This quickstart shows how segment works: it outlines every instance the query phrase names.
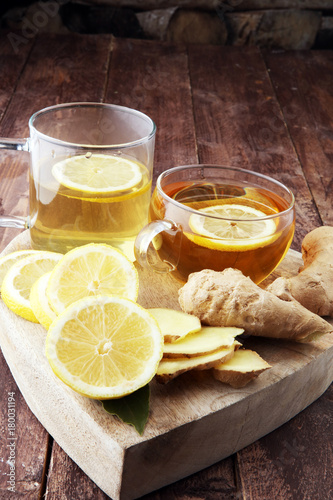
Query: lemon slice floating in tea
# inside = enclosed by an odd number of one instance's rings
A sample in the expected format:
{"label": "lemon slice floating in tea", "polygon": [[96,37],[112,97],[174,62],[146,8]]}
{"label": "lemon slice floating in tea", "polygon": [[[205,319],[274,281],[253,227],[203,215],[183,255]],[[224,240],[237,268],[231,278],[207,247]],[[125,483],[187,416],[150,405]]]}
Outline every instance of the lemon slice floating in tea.
{"label": "lemon slice floating in tea", "polygon": [[34,283],[44,274],[50,272],[63,256],[62,254],[48,251],[37,251],[28,256],[21,259],[12,265],[4,277],[1,289],[1,295],[4,302],[8,308],[18,315],[30,321],[38,323],[38,320],[33,312],[29,298],[31,289]]}
{"label": "lemon slice floating in tea", "polygon": [[147,384],[154,377],[163,353],[163,337],[157,323],[150,313],[137,304],[129,300],[113,296],[101,295],[94,297],[87,297],[69,306],[52,324],[48,332],[46,343],[46,356],[55,374],[66,384],[74,390],[85,396],[95,399],[106,399],[119,398],[133,392]]}
{"label": "lemon slice floating in tea", "polygon": [[276,223],[274,218],[268,218],[267,214],[253,207],[247,205],[233,204],[225,204],[207,207],[198,210],[204,215],[194,214],[190,216],[189,223],[191,229],[195,235],[186,235],[199,245],[219,250],[242,251],[251,249],[266,245],[275,239]]}
{"label": "lemon slice floating in tea", "polygon": [[135,301],[138,296],[138,273],[133,263],[119,250],[109,245],[91,243],[74,249],[65,254],[59,263],[53,270],[49,279],[46,290],[48,299],[52,309],[58,314],[75,301],[87,296],[110,294],[120,296]]}
{"label": "lemon slice floating in tea", "polygon": [[121,157],[101,154],[87,154],[68,158],[55,164],[52,169],[52,174],[57,181],[65,187],[92,195],[103,194],[115,194],[132,189],[142,181],[142,171],[138,163]]}

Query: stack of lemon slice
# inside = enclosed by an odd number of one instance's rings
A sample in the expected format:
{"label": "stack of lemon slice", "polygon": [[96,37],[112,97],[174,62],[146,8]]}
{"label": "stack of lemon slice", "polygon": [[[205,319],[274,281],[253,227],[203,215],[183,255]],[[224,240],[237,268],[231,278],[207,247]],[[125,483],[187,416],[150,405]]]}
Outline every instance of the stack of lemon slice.
{"label": "stack of lemon slice", "polygon": [[36,251],[29,254],[19,253],[0,259],[0,276],[2,269],[4,275],[1,287],[2,299],[12,311],[28,320],[42,323],[48,330],[46,341],[46,355],[52,369],[61,380],[76,391],[90,398],[101,399],[119,398],[132,392],[147,384],[154,376],[163,354],[163,336],[155,318],[146,310],[136,303],[138,295],[138,275],[134,264],[120,251],[108,245],[102,244],[89,244],[73,250],[64,255],[51,252]]}

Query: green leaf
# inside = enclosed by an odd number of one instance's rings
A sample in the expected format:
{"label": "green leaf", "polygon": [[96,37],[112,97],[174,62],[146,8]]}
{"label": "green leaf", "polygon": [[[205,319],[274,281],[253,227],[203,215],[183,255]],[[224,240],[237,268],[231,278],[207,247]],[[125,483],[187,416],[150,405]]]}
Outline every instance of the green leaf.
{"label": "green leaf", "polygon": [[133,393],[118,399],[113,399],[101,401],[104,408],[110,414],[118,416],[124,423],[134,426],[138,433],[142,436],[149,414],[150,392],[149,384],[146,385]]}

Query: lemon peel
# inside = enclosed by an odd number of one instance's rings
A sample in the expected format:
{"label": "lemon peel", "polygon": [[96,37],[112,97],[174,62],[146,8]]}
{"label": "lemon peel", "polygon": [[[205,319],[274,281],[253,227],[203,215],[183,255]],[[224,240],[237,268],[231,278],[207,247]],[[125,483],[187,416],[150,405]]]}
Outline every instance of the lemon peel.
{"label": "lemon peel", "polygon": [[31,307],[36,317],[40,324],[44,326],[47,330],[53,321],[57,316],[50,306],[46,294],[46,290],[49,278],[50,278],[51,272],[49,272],[41,276],[32,286],[29,298]]}
{"label": "lemon peel", "polygon": [[12,265],[4,278],[1,288],[1,295],[4,302],[8,308],[18,315],[32,322],[39,323],[31,307],[29,298],[31,288],[38,278],[53,269],[56,263],[60,261],[63,255],[59,253],[46,251],[39,251],[21,259]]}

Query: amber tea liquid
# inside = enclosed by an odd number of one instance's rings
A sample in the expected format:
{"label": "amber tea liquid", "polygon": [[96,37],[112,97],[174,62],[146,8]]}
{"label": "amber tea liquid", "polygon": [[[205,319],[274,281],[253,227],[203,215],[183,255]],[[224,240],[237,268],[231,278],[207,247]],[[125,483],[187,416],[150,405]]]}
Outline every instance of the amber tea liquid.
{"label": "amber tea liquid", "polygon": [[142,175],[142,179],[140,183],[131,189],[111,195],[107,194],[92,197],[83,192],[66,187],[57,182],[52,176],[51,168],[44,168],[46,177],[39,180],[30,179],[30,209],[31,227],[30,231],[31,241],[34,248],[55,251],[63,253],[75,247],[92,242],[110,244],[123,249],[123,245],[127,243],[132,244],[138,232],[148,221],[148,209],[151,192],[151,180],[146,166],[139,164]]}
{"label": "amber tea liquid", "polygon": [[[212,183],[196,181],[182,181],[163,186],[163,192],[183,206],[181,210],[176,204],[165,198],[155,189],[151,200],[149,216],[150,220],[169,219],[176,221],[182,227],[182,232],[176,236],[165,231],[161,234],[163,240],[158,246],[158,252],[161,259],[171,263],[174,267],[173,275],[182,282],[186,280],[189,274],[207,268],[219,271],[229,267],[239,269],[256,283],[262,282],[278,265],[286,254],[294,235],[294,210],[285,211],[289,208],[289,203],[275,193],[263,188],[237,184]],[[221,244],[210,241],[208,237],[195,234],[191,228],[189,220],[192,212],[184,210],[184,206],[197,210],[211,206],[221,205],[225,203],[249,206],[260,211],[266,215],[274,215],[287,211],[282,215],[275,218],[274,233],[263,239],[260,245],[251,245],[251,240],[244,240],[244,244],[233,248],[228,245]]]}

